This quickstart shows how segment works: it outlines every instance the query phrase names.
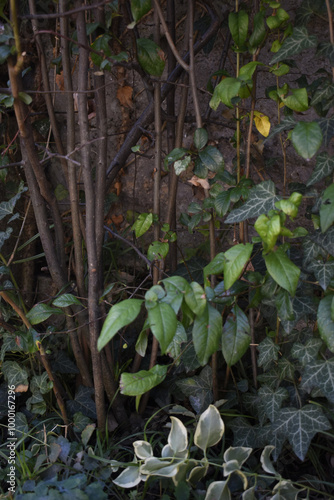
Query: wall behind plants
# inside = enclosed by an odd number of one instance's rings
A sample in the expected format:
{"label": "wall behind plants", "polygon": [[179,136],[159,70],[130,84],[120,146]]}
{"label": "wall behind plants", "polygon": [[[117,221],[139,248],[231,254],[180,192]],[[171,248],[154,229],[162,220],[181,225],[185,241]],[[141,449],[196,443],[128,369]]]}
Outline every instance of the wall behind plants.
{"label": "wall behind plants", "polygon": [[[2,4],[1,63],[6,74],[0,96],[3,139],[1,174],[5,198],[0,204],[1,232],[1,350],[2,392],[5,397],[8,385],[16,388],[20,441],[17,447],[21,486],[28,477],[37,481],[47,464],[70,463],[74,456],[62,453],[72,439],[88,460],[88,441],[95,444],[95,458],[106,452],[101,438],[116,428],[120,437],[132,411],[149,417],[152,406],[178,405],[179,414],[196,419],[214,402],[228,421],[226,438],[233,447],[264,448],[282,468],[281,474],[318,495],[330,493],[331,483],[334,324],[333,309],[333,171],[332,144],[333,56],[332,4],[328,1],[289,3],[272,2],[199,4],[134,0],[69,8],[64,1],[47,4],[30,0],[28,5]],[[50,419],[65,425],[69,433],[64,442],[62,427],[47,427],[47,445],[54,444],[52,458],[45,452],[35,468],[33,450],[36,438],[31,429],[41,429]],[[49,282],[46,296],[29,283],[22,285],[19,264],[44,272]],[[129,486],[151,471],[146,462],[136,465],[136,481],[123,482]],[[305,466],[303,478],[285,466],[288,460]],[[187,472],[182,479],[193,494],[197,484]],[[234,490],[229,478],[223,486],[227,495]],[[3,409],[2,430],[6,438],[6,413]],[[179,462],[171,477],[178,474],[185,463]],[[260,488],[252,468],[252,487]],[[49,473],[62,475],[63,465]],[[28,222],[32,208],[36,219]]]}

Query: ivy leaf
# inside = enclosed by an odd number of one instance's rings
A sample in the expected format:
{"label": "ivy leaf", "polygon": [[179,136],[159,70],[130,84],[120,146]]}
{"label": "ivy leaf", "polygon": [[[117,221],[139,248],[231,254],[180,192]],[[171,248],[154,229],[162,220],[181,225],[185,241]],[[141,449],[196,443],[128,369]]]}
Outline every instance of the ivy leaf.
{"label": "ivy leaf", "polygon": [[328,348],[331,352],[334,352],[334,322],[332,316],[332,304],[334,296],[332,295],[328,295],[321,300],[318,309],[318,313],[317,318],[320,335],[322,339],[326,344]]}
{"label": "ivy leaf", "polygon": [[331,281],[334,276],[334,261],[329,261],[325,262],[319,261],[312,259],[308,264],[308,270],[312,272],[315,276],[321,287],[325,290],[327,289]]}
{"label": "ivy leaf", "polygon": [[224,160],[222,155],[218,149],[212,146],[207,146],[205,149],[199,152],[199,157],[203,164],[210,170],[214,172],[218,172],[219,170],[224,168]]}
{"label": "ivy leaf", "polygon": [[250,328],[248,319],[244,312],[236,305],[232,309],[224,325],[222,339],[222,350],[224,358],[228,366],[231,366],[238,362],[247,350],[251,340],[250,333]]}
{"label": "ivy leaf", "polygon": [[303,253],[304,251],[303,259],[303,265],[307,267],[307,265],[320,256],[325,258],[327,256],[327,252],[323,251],[325,250],[315,242],[311,240],[312,239],[308,236],[304,239],[303,244]]}
{"label": "ivy leaf", "polygon": [[315,106],[318,104],[322,103],[322,101],[327,101],[333,97],[334,93],[334,85],[328,81],[326,80],[321,87],[317,89],[311,101],[311,106]]}
{"label": "ivy leaf", "polygon": [[146,14],[150,11],[151,7],[151,0],[131,0],[131,10],[134,21],[137,22]]}
{"label": "ivy leaf", "polygon": [[275,423],[273,424],[275,433],[284,436],[289,440],[294,452],[300,460],[304,460],[311,441],[317,432],[330,429],[331,425],[320,408],[309,404],[300,409],[292,408],[284,408],[279,411]]}
{"label": "ivy leaf", "polygon": [[120,390],[122,394],[130,396],[139,396],[149,391],[154,387],[161,383],[165,378],[167,373],[168,365],[158,365],[158,364],[148,371],[142,370],[136,373],[131,373],[123,372],[121,376],[120,383]]}
{"label": "ivy leaf", "polygon": [[294,147],[299,155],[306,159],[312,158],[319,148],[322,142],[323,138],[320,126],[317,122],[298,122],[298,123],[293,130],[291,136],[292,143]]}
{"label": "ivy leaf", "polygon": [[239,208],[232,210],[225,222],[231,224],[231,223],[240,222],[249,218],[254,218],[275,208],[275,204],[280,198],[275,193],[275,184],[271,181],[265,181],[252,188],[249,192],[248,200]]}
{"label": "ivy leaf", "polygon": [[5,231],[0,231],[0,251],[5,241],[10,238],[10,236],[13,230],[11,227],[7,227]]}
{"label": "ivy leaf", "polygon": [[332,226],[324,233],[317,231],[314,233],[310,235],[311,240],[317,244],[321,247],[327,252],[331,255],[334,256],[334,226]]}
{"label": "ivy leaf", "polygon": [[224,254],[224,285],[226,290],[232,287],[232,286],[237,280],[240,276],[245,266],[251,255],[253,249],[253,245],[249,243],[244,244],[240,244],[233,246],[228,250]]}
{"label": "ivy leaf", "polygon": [[325,397],[332,403],[334,403],[334,357],[325,361],[322,360],[318,361],[314,359],[311,360],[306,364],[305,369],[302,375],[301,386],[304,390],[305,389],[310,392],[314,388],[319,388]]}
{"label": "ivy leaf", "polygon": [[96,412],[96,408],[95,403],[92,397],[94,393],[94,389],[89,387],[79,386],[75,396],[75,400],[70,400],[66,402],[66,406],[69,412],[73,414],[80,412],[84,415],[92,419],[96,420],[97,417]]}
{"label": "ivy leaf", "polygon": [[307,187],[318,182],[330,175],[331,175],[334,170],[334,157],[330,156],[327,152],[322,152],[317,156],[316,165],[307,183]]}
{"label": "ivy leaf", "polygon": [[272,367],[272,363],[278,360],[278,354],[280,349],[278,345],[274,343],[273,338],[267,337],[262,341],[261,341],[257,348],[258,348],[259,354],[257,362],[258,366],[263,368],[264,372],[265,371]]}
{"label": "ivy leaf", "polygon": [[317,40],[316,36],[310,35],[305,27],[295,27],[291,36],[287,38],[284,42],[282,46],[278,51],[273,57],[270,62],[271,65],[284,59],[286,59],[302,51],[310,48],[314,48],[317,44]]}
{"label": "ivy leaf", "polygon": [[[291,349],[291,356],[297,358],[302,364],[302,365],[306,366],[311,363],[314,362],[322,345],[321,339],[317,338],[311,338],[305,345],[300,343],[294,343]],[[306,375],[304,371],[303,377]]]}
{"label": "ivy leaf", "polygon": [[147,232],[153,223],[153,214],[151,213],[141,213],[133,225],[131,229],[135,231],[136,238],[138,238]]}
{"label": "ivy leaf", "polygon": [[9,215],[13,215],[13,213],[15,206],[17,202],[20,198],[23,192],[24,193],[29,188],[25,187],[24,186],[23,181],[22,181],[19,186],[17,193],[8,201],[4,202],[6,201],[0,203],[0,220]]}
{"label": "ivy leaf", "polygon": [[282,326],[286,333],[291,333],[293,329],[299,320],[303,318],[307,318],[309,316],[315,316],[317,308],[313,296],[304,295],[298,294],[300,295],[294,297],[292,301],[292,306],[293,310],[294,318],[293,320],[286,320],[282,319],[281,322]]}
{"label": "ivy leaf", "polygon": [[138,315],[140,311],[143,300],[139,299],[127,299],[116,304],[111,308],[104,323],[99,337],[97,346],[99,351],[103,349],[108,342],[113,338],[120,329],[134,321]]}
{"label": "ivy leaf", "polygon": [[323,118],[318,122],[322,132],[325,145],[327,147],[330,141],[334,135],[334,118]]}
{"label": "ivy leaf", "polygon": [[275,252],[271,252],[267,255],[264,256],[265,263],[268,271],[271,276],[280,286],[286,290],[287,290],[293,297],[296,291],[299,279],[300,273],[300,269],[291,261],[280,247]]}
{"label": "ivy leaf", "polygon": [[206,304],[205,308],[200,316],[196,316],[192,332],[193,340],[195,349],[198,359],[202,366],[208,363],[209,357],[218,350],[220,340],[222,331],[222,318],[220,313],[210,305]]}
{"label": "ivy leaf", "polygon": [[[175,360],[180,357],[181,353],[181,344],[187,342],[187,335],[184,327],[181,322],[177,322],[177,326],[175,334],[172,341],[167,348],[166,352]],[[177,365],[180,363],[180,359],[179,362],[174,363]]]}
{"label": "ivy leaf", "polygon": [[294,118],[290,116],[287,116],[278,124],[274,127],[269,135],[266,140],[266,141],[271,139],[276,135],[282,133],[283,131],[290,130],[296,125],[296,122]]}
{"label": "ivy leaf", "polygon": [[323,194],[321,199],[320,214],[320,221],[321,229],[323,233],[331,226],[334,221],[334,183],[327,188]]}
{"label": "ivy leaf", "polygon": [[289,397],[288,391],[284,388],[279,388],[275,390],[264,384],[258,391],[259,401],[261,408],[267,416],[271,422],[275,422],[278,412],[282,405],[283,401]]}
{"label": "ivy leaf", "polygon": [[154,308],[148,310],[148,318],[150,327],[153,334],[159,342],[162,354],[165,354],[169,346],[172,341],[177,329],[177,320],[175,312],[169,304],[163,302],[159,302]]}
{"label": "ivy leaf", "polygon": [[2,365],[1,369],[5,379],[8,385],[12,385],[16,386],[21,385],[28,385],[28,373],[25,367],[14,361],[5,361]]}
{"label": "ivy leaf", "polygon": [[137,50],[138,62],[147,73],[154,76],[161,76],[164,70],[165,64],[165,55],[161,48],[157,44],[151,40],[146,38],[138,38],[137,41]]}
{"label": "ivy leaf", "polygon": [[196,412],[199,413],[203,412],[213,400],[212,387],[212,371],[210,366],[206,366],[201,372],[200,375],[182,379],[177,381],[176,385],[181,392],[187,397],[188,397],[191,404]]}
{"label": "ivy leaf", "polygon": [[236,446],[244,446],[254,448],[258,447],[258,443],[257,428],[250,425],[248,421],[241,417],[237,417],[232,420],[229,426],[232,430],[234,436],[233,445]]}

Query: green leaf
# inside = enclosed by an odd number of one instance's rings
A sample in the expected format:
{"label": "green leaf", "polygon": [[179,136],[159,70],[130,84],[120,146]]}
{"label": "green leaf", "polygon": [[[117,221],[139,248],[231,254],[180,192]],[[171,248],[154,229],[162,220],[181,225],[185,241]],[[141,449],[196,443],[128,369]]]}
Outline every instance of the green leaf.
{"label": "green leaf", "polygon": [[166,242],[154,241],[156,242],[151,243],[148,249],[147,258],[151,261],[157,260],[161,260],[165,259],[168,253],[169,249],[169,244]]}
{"label": "green leaf", "polygon": [[266,28],[264,22],[265,14],[264,9],[263,11],[257,12],[254,17],[253,24],[253,31],[249,38],[248,44],[251,49],[256,49],[261,45],[265,38],[266,34]]}
{"label": "green leaf", "polygon": [[292,446],[294,452],[300,460],[304,460],[311,441],[317,432],[330,429],[331,426],[328,420],[324,415],[320,407],[308,404],[300,409],[292,408],[284,408],[280,410],[274,424],[273,423],[274,432],[287,438]]}
{"label": "green leaf", "polygon": [[204,413],[202,413],[199,420],[195,431],[194,438],[194,444],[199,448],[205,453],[208,448],[213,446],[219,442],[222,439],[225,429],[224,423],[217,408],[211,404]]}
{"label": "green leaf", "polygon": [[220,313],[214,308],[207,303],[204,310],[200,315],[196,316],[192,332],[193,340],[195,349],[198,359],[202,366],[208,363],[209,358],[213,353],[217,351],[222,331],[222,318]]}
{"label": "green leaf", "polygon": [[278,8],[273,15],[268,17],[266,21],[269,28],[269,29],[274,30],[278,28],[290,18],[289,14],[283,9],[282,8]]}
{"label": "green leaf", "polygon": [[220,252],[222,253],[217,254],[214,258],[208,265],[204,267],[203,272],[204,278],[204,282],[205,282],[208,276],[211,275],[216,275],[222,273],[222,272],[224,268],[224,264],[225,260],[224,253]]}
{"label": "green leaf", "polygon": [[229,190],[227,191],[223,191],[218,194],[215,199],[214,203],[214,207],[216,211],[218,216],[223,217],[227,212],[230,206],[231,201],[230,199],[231,191]]}
{"label": "green leaf", "polygon": [[239,77],[240,80],[247,82],[251,80],[254,73],[258,65],[263,65],[264,64],[257,61],[253,61],[246,64],[240,68]]}
{"label": "green leaf", "polygon": [[179,160],[175,161],[174,166],[175,174],[178,175],[179,175],[187,169],[191,161],[191,156],[185,156],[184,158]]}
{"label": "green leaf", "polygon": [[243,82],[233,77],[227,77],[218,84],[215,89],[209,105],[213,110],[217,110],[218,107],[221,102],[225,104],[228,108],[233,108],[233,105],[231,99],[237,96],[239,92],[240,88]]}
{"label": "green leaf", "polygon": [[175,148],[166,156],[164,162],[164,166],[166,167],[172,163],[183,158],[188,151],[184,148]]}
{"label": "green leaf", "polygon": [[241,50],[245,44],[247,39],[248,29],[248,15],[246,11],[240,9],[240,11],[229,14],[228,21],[230,31],[234,42],[237,48]]}
{"label": "green leaf", "polygon": [[8,45],[3,44],[3,45],[0,46],[0,64],[4,64],[7,59],[11,54],[11,47]]}
{"label": "green leaf", "polygon": [[224,168],[224,160],[222,155],[218,149],[212,146],[207,146],[205,149],[199,152],[199,157],[204,165],[210,170],[214,172],[218,172],[219,170]]}
{"label": "green leaf", "polygon": [[120,329],[134,321],[138,315],[140,311],[143,300],[139,299],[128,299],[114,305],[110,310],[104,323],[99,337],[97,346],[99,351],[113,338]]}
{"label": "green leaf", "polygon": [[165,64],[165,55],[161,48],[157,44],[151,40],[146,38],[138,38],[137,41],[137,50],[138,62],[147,73],[154,76],[161,76],[164,70]]}
{"label": "green leaf", "polygon": [[203,148],[207,143],[208,141],[208,134],[205,128],[200,128],[196,130],[194,134],[194,143],[195,147],[199,150]]}
{"label": "green leaf", "polygon": [[321,229],[323,233],[333,224],[334,220],[334,182],[325,191],[321,199],[320,214],[320,221]]}
{"label": "green leaf", "polygon": [[170,418],[172,422],[172,426],[170,432],[168,436],[168,443],[172,450],[177,453],[182,452],[188,448],[188,441],[187,430],[183,423],[179,419],[175,417],[171,416]]}
{"label": "green leaf", "polygon": [[[332,403],[334,403],[334,358],[326,360],[320,360],[312,359],[306,364],[305,369],[302,375],[301,387],[309,392],[314,388],[319,388],[325,397]],[[318,348],[319,351],[319,345]]]}
{"label": "green leaf", "polygon": [[176,315],[171,306],[166,303],[160,302],[153,308],[148,310],[148,318],[150,327],[153,334],[159,342],[162,354],[165,354],[169,346],[172,341],[177,329],[177,320]]}
{"label": "green leaf", "polygon": [[298,154],[302,156],[303,158],[308,159],[312,158],[317,151],[321,145],[323,138],[320,126],[317,122],[298,122],[298,123],[293,130],[291,136],[292,143]]}
{"label": "green leaf", "polygon": [[176,358],[180,358],[181,352],[182,351],[181,347],[182,343],[186,343],[187,341],[187,335],[184,326],[178,320],[177,324],[177,328],[174,336],[172,341],[167,348],[166,352],[167,352],[169,356],[175,360],[176,367],[180,362],[181,361]]}
{"label": "green leaf", "polygon": [[53,301],[52,304],[57,307],[65,307],[63,308],[70,306],[74,304],[82,306],[82,304],[79,299],[75,296],[71,294],[62,294]]}
{"label": "green leaf", "polygon": [[139,396],[150,390],[154,387],[161,383],[165,378],[167,374],[168,366],[164,365],[158,365],[158,364],[148,371],[142,370],[136,373],[129,373],[123,372],[121,376],[120,383],[120,389],[122,394],[130,396]]}
{"label": "green leaf", "polygon": [[32,101],[32,100],[31,96],[24,92],[19,92],[19,94],[18,94],[21,101],[23,101],[25,104],[30,105]]}
{"label": "green leaf", "polygon": [[133,224],[132,228],[135,232],[136,238],[138,238],[147,232],[153,223],[153,214],[151,213],[143,213],[138,216],[138,217],[134,224]]}
{"label": "green leaf", "polygon": [[276,252],[271,252],[267,255],[264,256],[265,261],[267,269],[272,278],[283,288],[289,292],[293,296],[295,294],[299,279],[300,274],[300,270],[287,256],[281,248],[277,248]]}
{"label": "green leaf", "polygon": [[280,348],[278,344],[275,344],[272,338],[266,337],[263,341],[261,341],[258,347],[259,354],[257,362],[258,366],[263,368],[264,372],[265,371],[272,367],[273,362],[278,361],[278,355]]}
{"label": "green leaf", "polygon": [[90,424],[85,427],[81,434],[81,440],[83,444],[85,447],[87,446],[90,439],[96,428],[96,424]]}
{"label": "green leaf", "polygon": [[161,280],[167,292],[167,296],[162,300],[166,302],[171,305],[176,314],[178,313],[186,293],[190,288],[189,283],[185,279],[180,276],[174,276]]}
{"label": "green leaf", "polygon": [[209,486],[204,500],[229,500],[231,499],[231,495],[230,491],[228,487],[228,481],[213,481]]}
{"label": "green leaf", "polygon": [[252,188],[249,192],[248,200],[239,208],[232,210],[225,222],[229,224],[242,221],[247,219],[256,217],[271,210],[275,209],[275,203],[280,199],[275,193],[275,184],[271,181],[265,181]]}
{"label": "green leaf", "polygon": [[228,366],[232,366],[240,360],[247,350],[251,340],[250,333],[250,328],[247,316],[245,314],[236,304],[227,318],[223,328],[222,343],[222,350],[224,358]]}
{"label": "green leaf", "polygon": [[46,304],[41,303],[36,305],[25,315],[31,324],[32,325],[38,324],[44,321],[49,318],[52,314],[65,314],[59,309],[57,309],[50,306]]}
{"label": "green leaf", "polygon": [[150,11],[151,7],[151,0],[131,0],[131,10],[134,21],[137,22],[146,14]]}
{"label": "green leaf", "polygon": [[292,35],[285,40],[282,46],[279,50],[273,57],[270,62],[271,65],[284,59],[286,59],[302,51],[310,48],[314,48],[317,44],[317,40],[316,36],[310,35],[305,27],[295,27]]}
{"label": "green leaf", "polygon": [[300,112],[305,111],[309,108],[307,92],[305,88],[300,88],[302,89],[292,89],[292,95],[290,95],[285,98],[282,96],[281,98],[284,104],[289,108],[295,111]]}
{"label": "green leaf", "polygon": [[291,298],[289,294],[286,290],[280,289],[280,290],[277,295],[275,300],[275,304],[277,308],[277,313],[280,320],[293,320],[295,317],[293,308],[293,304],[291,300]]}
{"label": "green leaf", "polygon": [[185,300],[188,306],[195,315],[201,315],[205,309],[206,305],[206,298],[205,293],[203,289],[199,283],[192,281],[185,293]]}
{"label": "green leaf", "polygon": [[331,309],[332,305],[333,295],[328,295],[321,300],[319,305],[317,318],[320,335],[322,339],[326,344],[328,348],[331,352],[334,352],[334,322],[331,313]]}
{"label": "green leaf", "polygon": [[251,255],[253,249],[253,245],[249,243],[244,244],[239,244],[232,247],[224,253],[225,258],[224,263],[224,286],[227,291],[237,280],[240,276]]}
{"label": "green leaf", "polygon": [[307,183],[307,187],[308,186],[312,185],[320,181],[330,175],[334,172],[334,157],[329,155],[327,152],[321,152],[317,157],[316,161],[316,165]]}

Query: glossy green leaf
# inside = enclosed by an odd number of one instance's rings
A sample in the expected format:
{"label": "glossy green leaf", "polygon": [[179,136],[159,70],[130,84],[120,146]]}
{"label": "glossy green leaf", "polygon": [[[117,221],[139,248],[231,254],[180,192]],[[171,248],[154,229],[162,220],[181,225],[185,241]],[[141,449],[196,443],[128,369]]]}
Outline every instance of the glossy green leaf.
{"label": "glossy green leaf", "polygon": [[278,292],[278,293],[275,300],[275,304],[277,308],[277,313],[280,320],[293,320],[294,318],[294,313],[293,306],[290,295],[289,294],[286,290],[282,289]]}
{"label": "glossy green leaf", "polygon": [[167,294],[163,301],[169,303],[177,315],[178,313],[186,293],[190,288],[189,284],[183,277],[179,276],[172,276],[169,278],[167,278],[162,281],[167,292]]}
{"label": "glossy green leaf", "polygon": [[176,315],[172,308],[169,304],[163,302],[159,302],[154,308],[148,310],[148,318],[150,327],[153,334],[159,342],[162,354],[166,353],[168,347],[172,341],[177,329],[177,320]]}
{"label": "glossy green leaf", "polygon": [[224,168],[224,160],[222,155],[219,150],[215,147],[211,146],[207,146],[205,149],[200,151],[199,154],[199,158],[208,169],[214,172],[218,172],[220,170]]}
{"label": "glossy green leaf", "polygon": [[192,332],[194,345],[197,357],[202,366],[208,363],[208,361],[211,355],[218,350],[220,340],[222,332],[222,318],[220,313],[210,305],[206,304],[204,311],[199,315],[196,316]]}
{"label": "glossy green leaf", "polygon": [[320,181],[330,175],[334,172],[334,157],[329,155],[327,152],[321,152],[317,157],[316,161],[316,165],[307,183],[307,187],[308,186],[312,185]]}
{"label": "glossy green leaf", "polygon": [[152,225],[153,223],[153,214],[151,213],[141,213],[133,225],[131,229],[135,231],[136,238],[138,238],[147,232]]}
{"label": "glossy green leaf", "polygon": [[281,48],[276,53],[271,60],[269,64],[273,64],[282,60],[290,57],[302,51],[310,48],[314,48],[317,44],[317,38],[313,35],[309,35],[307,29],[304,27],[295,27],[292,35],[287,38],[284,42]]}
{"label": "glossy green leaf", "polygon": [[207,129],[201,128],[198,129],[197,128],[194,134],[194,143],[195,147],[199,150],[206,146],[206,145],[208,141],[208,134],[206,130]]}
{"label": "glossy green leaf", "polygon": [[249,192],[248,200],[239,208],[232,210],[225,222],[229,224],[237,222],[240,222],[249,218],[257,217],[275,208],[275,202],[279,200],[279,198],[275,192],[275,184],[271,181],[265,181],[252,188]]}
{"label": "glossy green leaf", "polygon": [[194,438],[194,444],[199,448],[205,453],[208,448],[214,446],[222,439],[225,429],[224,423],[217,408],[210,404],[206,411],[202,413],[199,420],[195,431]]}
{"label": "glossy green leaf", "polygon": [[164,70],[165,64],[165,55],[161,48],[157,44],[151,40],[146,38],[138,38],[137,41],[137,54],[139,63],[146,72],[151,75],[156,76],[161,76]]}
{"label": "glossy green leaf", "polygon": [[299,279],[300,274],[300,270],[287,256],[281,248],[278,248],[275,253],[273,251],[266,255],[264,257],[267,269],[272,278],[283,288],[289,292],[293,296],[295,294]]}
{"label": "glossy green leaf", "polygon": [[214,257],[214,258],[208,265],[204,267],[203,271],[204,279],[204,283],[209,275],[216,275],[221,273],[224,269],[224,264],[225,260],[224,253],[222,252],[218,254]]}
{"label": "glossy green leaf", "polygon": [[184,157],[187,152],[188,151],[184,148],[175,148],[166,156],[164,162],[164,166],[166,167],[172,163]]}
{"label": "glossy green leaf", "polygon": [[139,299],[128,299],[114,305],[110,310],[104,323],[98,340],[98,350],[101,350],[116,334],[120,329],[134,321],[138,315],[140,311],[143,300]]}
{"label": "glossy green leaf", "polygon": [[242,50],[246,42],[248,33],[248,23],[249,21],[247,12],[241,9],[240,11],[229,14],[228,21],[229,28],[234,42],[237,48],[238,49]]}
{"label": "glossy green leaf", "polygon": [[332,427],[319,406],[309,404],[299,409],[291,407],[289,408],[284,408],[280,410],[273,425],[275,433],[286,437],[289,441],[294,452],[300,460],[304,460],[311,441],[316,434],[317,433],[323,430],[327,430]]}
{"label": "glossy green leaf", "polygon": [[19,92],[19,94],[18,94],[21,101],[23,101],[25,104],[30,105],[32,101],[32,100],[31,96],[24,92]]}
{"label": "glossy green leaf", "polygon": [[131,10],[134,21],[137,22],[146,14],[150,11],[151,7],[151,0],[131,0]]}
{"label": "glossy green leaf", "polygon": [[224,285],[227,290],[235,283],[240,276],[252,253],[253,245],[249,243],[244,244],[239,244],[232,247],[224,253]]}
{"label": "glossy green leaf", "polygon": [[323,138],[321,130],[319,124],[316,122],[298,122],[298,123],[293,130],[291,136],[292,143],[298,154],[304,158],[309,159],[313,157],[321,145]]}
{"label": "glossy green leaf", "polygon": [[242,82],[235,78],[227,77],[218,84],[215,89],[212,97],[210,101],[210,106],[213,110],[217,110],[218,107],[221,102],[225,104],[228,108],[233,108],[232,99],[238,95]]}
{"label": "glossy green leaf", "polygon": [[191,282],[188,289],[186,290],[185,299],[188,306],[194,314],[198,315],[202,314],[206,306],[206,298],[204,290],[199,283],[195,282]]}
{"label": "glossy green leaf", "polygon": [[283,9],[279,8],[275,10],[275,14],[271,16],[268,17],[266,21],[269,28],[269,29],[274,30],[278,28],[290,18],[289,14]]}
{"label": "glossy green leaf", "polygon": [[281,98],[284,104],[289,108],[295,111],[300,112],[305,111],[309,108],[307,92],[305,88],[300,88],[302,89],[292,89],[292,95],[285,97],[282,96]]}
{"label": "glossy green leaf", "polygon": [[266,29],[264,21],[265,15],[264,9],[263,11],[258,12],[254,15],[253,26],[253,31],[249,38],[248,43],[251,50],[256,49],[261,45],[265,38],[266,34]]}
{"label": "glossy green leaf", "polygon": [[332,318],[331,309],[332,307],[333,295],[328,295],[320,301],[318,309],[318,314],[317,316],[319,332],[322,339],[326,344],[328,348],[332,352],[334,352],[334,322]]}
{"label": "glossy green leaf", "polygon": [[161,383],[165,379],[167,372],[168,366],[164,365],[160,365],[156,364],[152,369],[148,370],[142,370],[136,373],[131,373],[123,372],[121,376],[120,383],[120,389],[122,394],[130,396],[139,396],[150,390],[154,387]]}
{"label": "glossy green leaf", "polygon": [[327,188],[323,194],[321,199],[320,214],[320,220],[321,230],[323,233],[333,224],[334,220],[334,183]]}
{"label": "glossy green leaf", "polygon": [[231,192],[230,190],[226,191],[223,191],[218,194],[215,199],[214,203],[214,207],[216,211],[218,216],[222,217],[225,216],[230,206],[231,200],[230,198]]}
{"label": "glossy green leaf", "polygon": [[156,242],[151,243],[148,249],[147,256],[150,261],[159,260],[164,260],[166,257],[168,253],[169,249],[169,244],[166,242],[154,241]]}
{"label": "glossy green leaf", "polygon": [[53,301],[52,304],[57,307],[66,307],[70,306],[74,304],[82,306],[82,304],[79,299],[75,296],[71,294],[62,294]]}
{"label": "glossy green leaf", "polygon": [[29,322],[33,325],[41,323],[46,320],[53,314],[65,314],[60,310],[62,309],[57,309],[50,306],[46,304],[40,303],[41,304],[36,304],[26,315],[27,318]]}
{"label": "glossy green leaf", "polygon": [[239,77],[239,79],[247,82],[247,81],[251,80],[254,73],[257,67],[257,66],[261,65],[262,66],[264,64],[257,61],[253,61],[246,64],[240,68]]}
{"label": "glossy green leaf", "polygon": [[232,366],[240,360],[247,350],[251,341],[250,332],[250,328],[247,316],[245,314],[236,304],[227,318],[223,328],[222,341],[222,350],[224,358],[228,366]]}

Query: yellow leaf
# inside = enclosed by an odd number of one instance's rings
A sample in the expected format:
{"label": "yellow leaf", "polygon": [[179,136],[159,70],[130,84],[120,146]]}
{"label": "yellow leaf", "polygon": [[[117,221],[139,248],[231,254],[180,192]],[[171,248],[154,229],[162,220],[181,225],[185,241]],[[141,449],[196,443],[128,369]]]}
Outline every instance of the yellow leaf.
{"label": "yellow leaf", "polygon": [[258,131],[266,138],[269,134],[271,125],[268,116],[265,115],[257,111],[254,111],[254,119],[255,125]]}

